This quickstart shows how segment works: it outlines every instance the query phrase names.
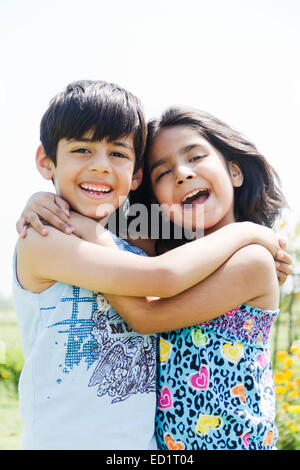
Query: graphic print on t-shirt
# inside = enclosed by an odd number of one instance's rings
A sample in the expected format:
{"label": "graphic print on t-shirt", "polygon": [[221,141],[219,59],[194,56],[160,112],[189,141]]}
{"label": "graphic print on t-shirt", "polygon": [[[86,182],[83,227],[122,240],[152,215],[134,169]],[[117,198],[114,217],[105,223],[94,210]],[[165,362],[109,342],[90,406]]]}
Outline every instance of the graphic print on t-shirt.
{"label": "graphic print on t-shirt", "polygon": [[[155,392],[155,370],[156,366],[155,347],[156,339],[154,335],[148,336],[139,335],[130,328],[110,305],[103,295],[99,294],[91,297],[80,297],[80,288],[73,286],[73,298],[62,298],[61,301],[72,302],[72,313],[70,318],[54,324],[48,327],[64,327],[57,330],[59,334],[68,334],[68,339],[64,345],[66,350],[64,364],[59,365],[60,370],[65,374],[72,373],[73,366],[78,366],[83,360],[86,364],[88,369],[95,365],[88,384],[89,388],[94,386],[98,397],[109,395],[114,403],[125,400],[137,393],[146,393]],[[81,302],[90,302],[92,315],[88,318],[79,318],[79,306]],[[58,378],[57,383],[61,382],[62,378]]]}

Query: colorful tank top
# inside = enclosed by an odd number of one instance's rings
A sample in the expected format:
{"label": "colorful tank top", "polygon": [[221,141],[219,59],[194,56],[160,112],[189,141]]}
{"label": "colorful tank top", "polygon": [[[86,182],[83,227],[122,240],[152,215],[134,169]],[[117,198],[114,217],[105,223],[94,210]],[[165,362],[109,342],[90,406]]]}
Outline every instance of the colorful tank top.
{"label": "colorful tank top", "polygon": [[157,392],[156,435],[159,449],[190,450],[200,449],[215,450],[267,450],[274,449],[277,436],[275,424],[275,395],[269,353],[269,337],[272,324],[279,311],[264,311],[258,308],[244,304],[212,321],[186,328],[160,334],[160,362]]}

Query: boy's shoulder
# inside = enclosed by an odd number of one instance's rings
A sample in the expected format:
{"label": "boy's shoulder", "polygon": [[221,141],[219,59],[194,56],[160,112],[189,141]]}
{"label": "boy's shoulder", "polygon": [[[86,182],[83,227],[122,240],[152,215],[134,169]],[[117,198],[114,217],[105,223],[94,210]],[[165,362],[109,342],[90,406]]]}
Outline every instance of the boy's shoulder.
{"label": "boy's shoulder", "polygon": [[31,292],[40,293],[53,285],[56,281],[52,279],[47,279],[44,274],[46,271],[46,267],[50,257],[53,257],[55,246],[60,232],[50,227],[48,229],[49,234],[45,237],[41,236],[35,229],[29,227],[25,238],[19,237],[16,248],[17,257],[16,268],[18,281],[22,288]]}

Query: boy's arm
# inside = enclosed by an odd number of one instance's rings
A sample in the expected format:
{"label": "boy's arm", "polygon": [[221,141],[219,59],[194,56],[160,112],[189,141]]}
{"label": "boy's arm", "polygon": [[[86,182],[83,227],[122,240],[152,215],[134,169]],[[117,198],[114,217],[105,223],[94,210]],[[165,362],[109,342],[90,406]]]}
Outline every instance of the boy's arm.
{"label": "boy's arm", "polygon": [[106,295],[107,299],[115,309],[133,329],[143,334],[155,333],[192,326],[215,318],[235,308],[243,303],[249,303],[261,308],[270,310],[278,308],[278,283],[273,258],[266,249],[258,245],[250,245],[236,252],[228,261],[209,277],[195,286],[172,298],[148,301],[144,299]]}

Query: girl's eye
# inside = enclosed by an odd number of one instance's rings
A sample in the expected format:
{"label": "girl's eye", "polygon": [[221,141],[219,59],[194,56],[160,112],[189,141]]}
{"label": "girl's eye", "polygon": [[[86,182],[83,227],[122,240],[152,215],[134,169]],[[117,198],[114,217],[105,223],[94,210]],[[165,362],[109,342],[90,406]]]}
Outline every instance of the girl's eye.
{"label": "girl's eye", "polygon": [[189,160],[192,162],[205,157],[207,155],[198,155],[193,157]]}
{"label": "girl's eye", "polygon": [[169,173],[170,173],[171,170],[166,170],[159,175],[158,176],[156,179],[156,182],[160,180],[163,176]]}

